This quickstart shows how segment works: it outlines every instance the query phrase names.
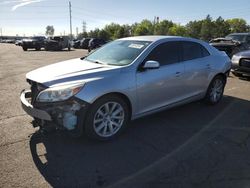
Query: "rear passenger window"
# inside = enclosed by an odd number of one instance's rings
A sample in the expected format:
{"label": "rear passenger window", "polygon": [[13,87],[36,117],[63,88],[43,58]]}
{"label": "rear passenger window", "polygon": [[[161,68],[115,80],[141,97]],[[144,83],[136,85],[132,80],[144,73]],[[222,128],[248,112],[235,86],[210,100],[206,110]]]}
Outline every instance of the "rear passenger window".
{"label": "rear passenger window", "polygon": [[146,61],[151,60],[157,61],[159,62],[161,66],[171,64],[176,63],[180,61],[180,43],[178,42],[167,42],[162,44],[161,44],[154,49],[153,50],[146,59]]}
{"label": "rear passenger window", "polygon": [[199,58],[205,57],[210,55],[208,51],[200,44],[199,43],[184,41],[186,42],[182,42],[183,56],[183,61],[186,61]]}

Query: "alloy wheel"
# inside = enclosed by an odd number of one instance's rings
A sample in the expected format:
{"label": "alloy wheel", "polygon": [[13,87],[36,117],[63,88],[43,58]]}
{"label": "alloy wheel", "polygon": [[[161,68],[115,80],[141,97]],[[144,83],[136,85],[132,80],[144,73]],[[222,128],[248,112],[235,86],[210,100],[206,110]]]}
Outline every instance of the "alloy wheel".
{"label": "alloy wheel", "polygon": [[95,133],[102,137],[110,137],[116,134],[121,128],[123,124],[125,117],[125,112],[123,108],[119,103],[115,102],[108,102],[104,104],[96,111],[96,112],[94,116],[93,126],[94,126]]}
{"label": "alloy wheel", "polygon": [[211,101],[215,103],[219,101],[223,94],[224,86],[223,80],[219,79],[215,79],[211,88],[210,95],[210,97]]}

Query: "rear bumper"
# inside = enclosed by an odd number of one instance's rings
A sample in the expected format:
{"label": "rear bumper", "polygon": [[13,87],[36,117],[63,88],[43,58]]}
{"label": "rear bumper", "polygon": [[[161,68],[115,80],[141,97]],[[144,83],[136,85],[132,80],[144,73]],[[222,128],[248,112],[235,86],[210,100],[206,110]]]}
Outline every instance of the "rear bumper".
{"label": "rear bumper", "polygon": [[31,95],[31,91],[29,90],[23,90],[21,93],[20,98],[22,107],[25,112],[29,115],[35,118],[42,119],[40,120],[52,121],[52,118],[51,117],[46,111],[34,108],[33,105],[31,105],[28,100],[28,99]]}

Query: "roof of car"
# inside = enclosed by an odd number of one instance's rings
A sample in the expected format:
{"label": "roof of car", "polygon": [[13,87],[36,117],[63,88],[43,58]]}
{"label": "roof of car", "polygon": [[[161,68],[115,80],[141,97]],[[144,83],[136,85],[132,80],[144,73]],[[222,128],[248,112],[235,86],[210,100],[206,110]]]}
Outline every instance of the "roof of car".
{"label": "roof of car", "polygon": [[177,36],[165,36],[153,35],[155,36],[151,35],[153,36],[140,36],[130,37],[119,39],[122,40],[134,40],[145,41],[149,41],[154,42],[162,39],[166,39],[170,38],[175,39],[183,39],[183,37]]}

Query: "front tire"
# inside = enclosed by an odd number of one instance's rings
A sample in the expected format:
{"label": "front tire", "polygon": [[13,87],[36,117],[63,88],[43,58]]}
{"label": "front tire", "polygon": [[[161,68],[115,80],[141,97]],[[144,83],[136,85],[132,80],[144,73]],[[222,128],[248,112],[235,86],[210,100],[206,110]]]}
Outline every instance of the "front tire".
{"label": "front tire", "polygon": [[223,76],[218,75],[218,76],[215,77],[211,82],[208,88],[207,93],[205,99],[208,104],[214,105],[216,104],[222,99],[226,82],[226,81]]}
{"label": "front tire", "polygon": [[119,135],[125,128],[129,120],[129,109],[128,105],[123,99],[116,95],[109,95],[101,98],[96,101],[92,106],[87,116],[85,123],[85,131],[88,137],[102,141],[105,141],[110,140]]}
{"label": "front tire", "polygon": [[23,51],[27,51],[28,48],[23,46],[22,49],[23,47]]}

